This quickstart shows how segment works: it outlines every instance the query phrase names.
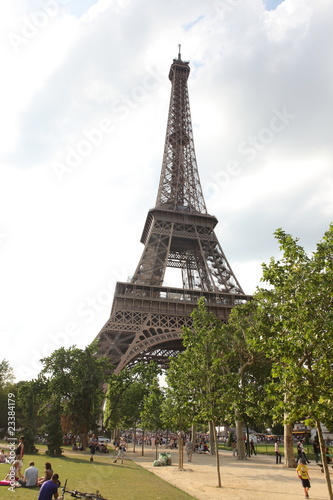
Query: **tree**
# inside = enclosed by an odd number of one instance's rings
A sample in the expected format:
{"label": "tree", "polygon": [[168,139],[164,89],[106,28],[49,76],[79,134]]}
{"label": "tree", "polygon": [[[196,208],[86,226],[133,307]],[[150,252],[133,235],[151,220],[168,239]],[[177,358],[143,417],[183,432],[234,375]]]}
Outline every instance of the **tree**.
{"label": "tree", "polygon": [[47,447],[48,449],[46,453],[51,456],[61,456],[63,451],[62,447],[63,443],[63,431],[61,423],[63,408],[62,410],[61,401],[58,396],[53,394],[51,395],[45,392],[44,397],[45,395],[44,404],[40,412],[43,419],[43,423],[40,428],[42,433],[47,436]]}
{"label": "tree", "polygon": [[[258,322],[258,348],[270,356],[273,362],[271,396],[276,414],[285,414],[285,424],[290,426],[292,422],[303,421],[307,424],[315,425],[317,429],[330,499],[333,498],[332,489],[325,455],[321,424],[332,427],[333,404],[332,395],[333,383],[332,379],[333,353],[333,225],[331,225],[312,255],[308,255],[292,236],[279,229],[274,233],[283,254],[279,261],[272,258],[268,264],[263,264],[263,280],[270,286],[258,290],[254,296],[261,312],[261,318]],[[289,466],[293,466],[293,457],[289,456]]]}
{"label": "tree", "polygon": [[187,406],[187,402],[182,397],[178,398],[177,392],[172,389],[168,387],[165,390],[165,397],[162,405],[161,412],[162,410],[161,418],[163,423],[163,427],[175,431],[180,431],[187,432],[191,426],[194,420],[194,414],[191,408],[188,412],[189,407]]}
{"label": "tree", "polygon": [[20,434],[24,436],[24,452],[33,454],[38,452],[35,446],[35,440],[41,421],[39,415],[39,410],[41,406],[40,393],[42,384],[39,378],[26,382],[21,382],[18,384],[17,399],[17,417],[18,425],[21,429]]}
{"label": "tree", "polygon": [[[221,334],[221,323],[212,314],[207,311],[204,299],[200,299],[196,309],[191,313],[192,327],[183,329],[182,339],[185,350],[179,354],[177,358],[171,360],[167,375],[167,382],[173,393],[174,400],[179,403],[179,409],[191,416],[197,422],[212,422],[211,429],[215,431],[217,421],[226,414],[225,403],[223,396],[223,384],[221,354],[225,347],[223,343],[225,339]],[[218,486],[221,487],[221,482],[218,453],[216,453],[218,482]],[[211,438],[211,448],[216,442],[216,435]]]}
{"label": "tree", "polygon": [[150,387],[149,393],[144,396],[143,407],[141,413],[141,417],[142,427],[156,433],[156,460],[157,458],[157,432],[163,428],[163,422],[161,417],[162,413],[162,406],[164,398],[163,392],[159,385],[157,376],[156,378],[155,376]]}
{"label": "tree", "polygon": [[13,371],[9,363],[6,359],[3,359],[0,363],[0,388],[2,388],[9,384],[12,384],[14,380],[14,376]]}
{"label": "tree", "polygon": [[[261,404],[263,389],[270,372],[267,360],[253,348],[251,338],[246,333],[253,335],[252,306],[251,302],[233,309],[228,324],[224,324],[207,311],[204,299],[200,299],[191,316],[193,320],[191,328],[185,328],[182,337],[186,350],[170,363],[170,367],[167,373],[167,379],[171,394],[169,398],[174,401],[173,406],[178,407],[184,421],[188,418],[192,418],[196,423],[211,422],[211,428],[215,429],[217,423],[231,423],[236,421],[237,433],[238,459],[245,458],[245,450],[243,436],[243,429],[244,421],[250,422],[259,419],[262,411]],[[217,453],[218,484],[221,485]],[[214,432],[212,432],[211,443],[214,447]]]}
{"label": "tree", "polygon": [[16,394],[13,384],[14,378],[12,369],[6,359],[3,359],[0,363],[0,430],[2,434],[7,434],[8,420],[8,394],[11,393]]}
{"label": "tree", "polygon": [[144,397],[149,393],[150,387],[154,379],[161,372],[156,363],[150,362],[149,364],[139,363],[132,367],[126,367],[117,374],[113,373],[109,379],[106,400],[105,417],[104,421],[107,428],[111,430],[121,426],[127,428],[135,428],[140,421],[143,407]]}
{"label": "tree", "polygon": [[93,343],[82,350],[74,346],[67,349],[61,348],[55,351],[48,357],[41,360],[44,366],[41,373],[47,380],[49,394],[57,396],[50,401],[50,405],[60,404],[64,432],[71,432],[82,435],[83,447],[87,445],[89,431],[95,431],[102,411],[102,405],[104,397],[103,385],[107,380],[112,368],[108,360],[103,357],[97,357],[98,351],[97,343]]}
{"label": "tree", "polygon": [[253,338],[257,338],[257,305],[253,300],[232,308],[227,324],[222,327],[227,340],[227,346],[223,355],[223,370],[228,376],[229,383],[225,393],[229,402],[228,421],[233,420],[233,415],[236,415],[236,428],[238,459],[245,458],[243,431],[244,423],[246,423],[246,429],[250,425],[254,427],[257,423],[269,418],[269,412],[264,398],[265,388],[270,380],[271,364],[264,353],[258,351],[253,343]]}

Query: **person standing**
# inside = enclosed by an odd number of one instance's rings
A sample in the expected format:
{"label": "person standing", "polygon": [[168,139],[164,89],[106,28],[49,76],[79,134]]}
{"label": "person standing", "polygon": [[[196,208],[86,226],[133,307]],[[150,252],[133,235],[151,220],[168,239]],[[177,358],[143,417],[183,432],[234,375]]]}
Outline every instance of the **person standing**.
{"label": "person standing", "polygon": [[56,499],[63,500],[63,497],[59,497],[58,490],[59,479],[59,475],[57,474],[53,474],[52,479],[44,482],[41,487],[40,490],[39,495],[37,500],[52,500],[52,498]]}
{"label": "person standing", "polygon": [[275,442],[275,450],[276,460],[276,464],[280,463],[281,465],[281,454],[279,450],[279,444],[277,439]]}
{"label": "person standing", "polygon": [[252,454],[256,455],[256,453],[253,439],[251,439],[250,442],[250,452],[251,456]]}
{"label": "person standing", "polygon": [[23,465],[24,447],[24,436],[22,436],[19,438],[19,442],[17,447],[15,451],[15,460],[20,460],[20,461]]}
{"label": "person standing", "polygon": [[313,443],[313,452],[315,456],[315,460],[317,464],[320,460],[320,448],[319,444],[317,440],[316,439]]}
{"label": "person standing", "polygon": [[297,465],[299,461],[300,463],[303,457],[302,454],[302,444],[300,440],[297,444],[297,456],[296,463]]}
{"label": "person standing", "polygon": [[305,453],[304,444],[303,446],[304,440],[304,439],[300,441],[300,446],[301,450],[302,458],[305,459],[306,463],[310,463],[310,462],[307,457]]}
{"label": "person standing", "polygon": [[185,448],[187,455],[189,463],[190,462],[192,461],[192,457],[194,450],[194,443],[190,440],[189,439],[186,443]]}
{"label": "person standing", "polygon": [[95,454],[98,443],[98,439],[97,441],[95,434],[93,434],[92,438],[89,444],[90,452],[91,453],[90,457],[90,461],[92,462]]}
{"label": "person standing", "polygon": [[305,495],[305,498],[309,498],[309,496],[308,492],[310,487],[311,487],[310,482],[310,478],[307,465],[305,464],[307,463],[305,458],[302,458],[296,469],[297,474],[299,478],[301,480]]}

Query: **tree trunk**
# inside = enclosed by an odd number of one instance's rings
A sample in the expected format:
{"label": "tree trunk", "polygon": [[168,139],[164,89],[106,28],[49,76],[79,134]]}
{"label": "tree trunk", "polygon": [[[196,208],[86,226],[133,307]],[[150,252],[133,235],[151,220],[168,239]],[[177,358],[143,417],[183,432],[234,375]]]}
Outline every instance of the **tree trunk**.
{"label": "tree trunk", "polygon": [[142,456],[144,456],[144,430],[142,430]]}
{"label": "tree trunk", "polygon": [[136,426],[134,430],[133,445],[133,453],[135,453],[136,449]]}
{"label": "tree trunk", "polygon": [[194,424],[192,424],[191,433],[191,440],[192,440],[194,447],[196,443],[196,425]]}
{"label": "tree trunk", "polygon": [[215,441],[214,437],[215,435],[215,427],[213,427],[213,424],[211,420],[209,423],[210,442],[210,453],[211,455],[215,455],[216,454],[215,445]]}
{"label": "tree trunk", "polygon": [[319,421],[316,421],[316,424],[318,436],[320,447],[322,461],[324,473],[325,473],[325,478],[328,490],[329,498],[331,500],[333,500],[332,484],[331,483],[327,461],[326,457],[325,448],[326,448],[323,436],[321,425]]}
{"label": "tree trunk", "polygon": [[215,445],[216,453],[216,462],[218,481],[218,487],[222,487],[221,482],[220,465],[219,456],[218,443],[216,429],[214,420],[213,422],[212,420],[211,425],[213,433],[213,440]]}
{"label": "tree trunk", "polygon": [[242,460],[246,458],[245,443],[244,445],[243,432],[244,422],[240,420],[240,416],[237,410],[236,411],[236,431],[237,451],[237,456],[238,460]]}
{"label": "tree trunk", "polygon": [[[292,430],[292,425],[290,424],[285,424],[284,427],[284,468],[295,468],[296,466],[293,447]],[[285,414],[284,416],[285,420],[287,418],[287,414]]]}
{"label": "tree trunk", "polygon": [[183,447],[184,442],[182,436],[179,436],[178,441],[178,468],[181,470],[183,470],[183,462],[184,458]]}
{"label": "tree trunk", "polygon": [[249,429],[247,421],[246,424],[246,454],[250,459],[251,453],[250,446]]}

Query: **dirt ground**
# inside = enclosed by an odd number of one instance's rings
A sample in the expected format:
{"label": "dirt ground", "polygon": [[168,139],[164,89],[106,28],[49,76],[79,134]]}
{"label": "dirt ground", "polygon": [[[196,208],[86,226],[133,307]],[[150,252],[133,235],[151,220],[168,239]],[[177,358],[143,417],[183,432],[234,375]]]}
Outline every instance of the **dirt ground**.
{"label": "dirt ground", "polygon": [[[192,462],[188,462],[184,453],[184,467],[181,471],[178,466],[178,450],[171,450],[172,466],[153,467],[152,463],[155,458],[155,451],[147,447],[142,458],[141,448],[134,453],[129,450],[126,454],[126,458],[130,459],[165,480],[190,494],[200,500],[295,500],[304,498],[304,492],[300,481],[297,476],[295,469],[287,469],[281,464],[275,464],[275,456],[257,455],[243,461],[238,460],[228,451],[220,451],[221,488],[217,487],[218,482],[216,464],[216,457],[205,454],[193,454]],[[311,480],[310,498],[318,500],[328,500],[327,488],[324,476],[316,462],[311,462],[308,467]],[[161,447],[160,452],[171,452]]]}

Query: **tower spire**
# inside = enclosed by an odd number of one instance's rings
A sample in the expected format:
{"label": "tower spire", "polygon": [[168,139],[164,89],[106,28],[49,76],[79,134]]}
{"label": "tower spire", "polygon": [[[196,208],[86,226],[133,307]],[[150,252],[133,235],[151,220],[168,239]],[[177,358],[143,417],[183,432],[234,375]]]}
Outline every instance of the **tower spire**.
{"label": "tower spire", "polygon": [[193,138],[192,126],[187,82],[190,72],[189,62],[182,62],[179,45],[178,59],[174,59],[170,69],[169,76],[172,85],[167,126],[160,182],[155,206],[171,210],[185,210],[192,213],[207,213],[199,177]]}

